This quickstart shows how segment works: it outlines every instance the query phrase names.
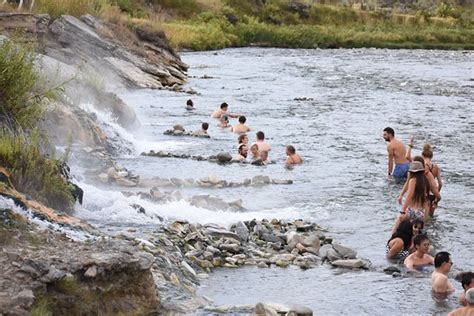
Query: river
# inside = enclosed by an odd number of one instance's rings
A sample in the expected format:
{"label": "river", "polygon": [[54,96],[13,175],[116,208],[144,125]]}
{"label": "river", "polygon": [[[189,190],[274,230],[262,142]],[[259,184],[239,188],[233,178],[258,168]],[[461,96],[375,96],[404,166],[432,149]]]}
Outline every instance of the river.
{"label": "river", "polygon": [[[226,180],[242,180],[257,175],[269,175],[273,178],[294,180],[294,185],[208,189],[186,188],[181,191],[188,196],[204,192],[229,200],[242,199],[245,212],[203,210],[182,201],[159,205],[133,197],[124,197],[118,189],[100,188],[84,182],[86,204],[77,210],[77,215],[105,229],[136,227],[150,229],[160,222],[151,213],[169,219],[186,219],[192,222],[229,224],[239,220],[258,218],[301,218],[313,221],[327,229],[329,235],[339,242],[357,250],[360,256],[372,262],[375,271],[343,272],[323,266],[308,270],[246,267],[234,270],[222,269],[212,273],[209,279],[204,281],[199,291],[219,304],[255,303],[261,301],[304,304],[312,308],[316,314],[442,314],[457,307],[456,298],[462,288],[455,280],[456,296],[443,301],[436,301],[431,297],[430,276],[394,278],[380,271],[389,264],[384,257],[386,242],[399,209],[396,200],[401,187],[386,179],[387,153],[381,130],[388,126],[394,127],[398,138],[406,143],[410,135],[416,136],[415,154],[420,154],[423,143],[428,142],[435,146],[434,159],[441,167],[444,180],[441,205],[427,228],[436,250],[452,252],[453,271],[472,270],[474,221],[474,173],[472,141],[474,137],[474,56],[472,52],[449,51],[356,49],[350,50],[301,50],[245,48],[208,52],[182,53],[182,59],[190,65],[188,86],[200,93],[194,96],[163,90],[144,90],[122,94],[123,99],[135,109],[143,127],[132,133],[116,127],[118,136],[129,142],[131,151],[118,159],[121,164],[142,177],[189,178],[197,179],[213,175]],[[203,161],[139,156],[142,151],[163,150],[207,156],[223,151],[236,153],[236,136],[217,127],[217,122],[208,116],[224,101],[230,105],[230,111],[244,113],[251,128],[250,141],[254,141],[256,131],[263,130],[273,147],[269,157],[277,163],[263,167],[235,164],[223,166]],[[179,123],[191,130],[197,130],[202,122],[209,122],[212,139],[182,138],[162,135],[165,130]],[[305,160],[304,164],[288,170],[283,164],[286,144],[293,144]],[[129,205],[136,202],[145,207],[147,214],[139,214]],[[196,111],[187,112],[184,105],[189,97],[194,100]]]}

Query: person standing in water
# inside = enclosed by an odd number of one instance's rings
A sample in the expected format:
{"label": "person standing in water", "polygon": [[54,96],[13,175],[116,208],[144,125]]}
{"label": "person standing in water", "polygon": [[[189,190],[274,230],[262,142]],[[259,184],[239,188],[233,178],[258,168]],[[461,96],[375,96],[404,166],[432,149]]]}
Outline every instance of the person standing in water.
{"label": "person standing in water", "polygon": [[398,184],[406,180],[409,167],[409,162],[406,158],[406,150],[404,145],[402,142],[395,138],[395,131],[390,127],[385,127],[383,135],[384,140],[388,142],[387,148],[388,156],[388,176],[392,176]]}
{"label": "person standing in water", "polygon": [[448,252],[440,252],[435,255],[434,262],[435,270],[432,274],[432,288],[435,293],[440,294],[452,294],[455,290],[448,278],[448,274],[452,267],[453,263]]}
{"label": "person standing in water", "polygon": [[464,290],[461,295],[459,300],[462,305],[465,306],[467,305],[466,296],[466,292],[471,289],[474,289],[474,273],[472,272],[466,272],[462,274],[461,280],[461,284]]}
{"label": "person standing in water", "polygon": [[214,111],[211,116],[213,118],[220,119],[225,115],[232,118],[236,118],[240,116],[241,115],[237,114],[228,113],[228,104],[224,102],[220,106],[220,108]]}
{"label": "person standing in water", "polygon": [[459,308],[449,313],[448,316],[474,316],[474,288],[467,290],[465,294],[466,302],[466,306],[464,307]]}
{"label": "person standing in water", "polygon": [[239,123],[232,127],[231,130],[231,131],[235,133],[240,134],[246,133],[250,131],[250,129],[246,124],[245,126],[246,118],[245,116],[240,116],[238,120],[239,120]]}
{"label": "person standing in water", "polygon": [[423,267],[429,265],[434,265],[434,258],[428,254],[430,244],[429,239],[426,235],[422,234],[418,234],[414,239],[414,245],[415,251],[406,258],[404,262],[405,267],[413,271],[423,271]]}
{"label": "person standing in water", "polygon": [[271,145],[266,142],[265,141],[265,134],[261,131],[260,131],[256,133],[256,142],[255,142],[258,146],[258,150],[261,151],[267,151],[267,152],[271,151]]}

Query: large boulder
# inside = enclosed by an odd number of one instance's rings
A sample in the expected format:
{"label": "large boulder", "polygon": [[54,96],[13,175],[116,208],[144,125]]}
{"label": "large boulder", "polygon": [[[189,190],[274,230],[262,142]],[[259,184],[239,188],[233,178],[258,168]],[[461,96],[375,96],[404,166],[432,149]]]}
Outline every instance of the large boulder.
{"label": "large boulder", "polygon": [[221,152],[223,153],[219,153],[216,157],[218,161],[218,162],[222,163],[226,163],[231,161],[232,160],[232,156],[231,154],[226,152]]}

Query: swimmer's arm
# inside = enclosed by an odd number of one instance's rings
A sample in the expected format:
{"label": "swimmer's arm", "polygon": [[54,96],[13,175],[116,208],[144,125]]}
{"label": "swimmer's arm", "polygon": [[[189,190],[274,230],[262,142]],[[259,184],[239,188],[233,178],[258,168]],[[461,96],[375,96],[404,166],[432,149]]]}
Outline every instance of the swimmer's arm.
{"label": "swimmer's arm", "polygon": [[460,304],[463,306],[467,306],[467,302],[465,297],[465,293],[463,293],[465,292],[461,293],[459,300]]}
{"label": "swimmer's arm", "polygon": [[414,143],[414,136],[411,136],[410,139],[410,141],[408,145],[408,149],[407,149],[405,157],[408,161],[412,162],[411,151],[413,147]]}
{"label": "swimmer's arm", "polygon": [[402,209],[403,212],[406,212],[408,208],[408,206],[413,197],[415,189],[415,185],[416,185],[415,181],[409,180],[408,182],[408,186],[407,190],[408,194],[403,204]]}
{"label": "swimmer's arm", "polygon": [[241,116],[240,114],[234,113],[228,113],[227,115],[232,118],[237,118]]}
{"label": "swimmer's arm", "polygon": [[398,202],[401,206],[403,197],[404,196],[408,189],[408,184],[409,180],[407,180],[404,184],[404,185],[401,192],[400,193],[399,197],[398,198]]}
{"label": "swimmer's arm", "polygon": [[407,258],[404,262],[406,268],[410,270],[411,271],[418,272],[414,267],[413,262],[412,260]]}
{"label": "swimmer's arm", "polygon": [[391,145],[387,145],[388,157],[388,175],[391,175],[393,169],[394,151],[390,146]]}

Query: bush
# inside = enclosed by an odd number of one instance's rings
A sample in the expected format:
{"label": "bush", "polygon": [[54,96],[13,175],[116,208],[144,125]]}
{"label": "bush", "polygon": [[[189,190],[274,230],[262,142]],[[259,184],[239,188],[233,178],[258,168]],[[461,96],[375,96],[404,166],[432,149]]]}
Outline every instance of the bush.
{"label": "bush", "polygon": [[188,18],[196,14],[200,13],[201,9],[197,1],[195,0],[148,0],[149,3],[153,5],[158,5],[159,7],[173,11],[177,15],[183,17]]}
{"label": "bush", "polygon": [[13,185],[21,192],[29,195],[35,199],[55,209],[65,210],[70,210],[75,202],[72,193],[72,188],[62,176],[60,168],[60,161],[55,159],[54,156],[49,160],[45,155],[40,148],[47,148],[48,145],[45,137],[40,137],[39,131],[35,131],[30,135],[29,140],[20,134],[15,135],[8,131],[0,130],[0,165],[3,166],[11,172]]}
{"label": "bush", "polygon": [[34,67],[35,54],[31,49],[17,46],[8,40],[0,43],[0,121],[12,128],[20,127],[25,128],[31,126],[40,118],[43,111],[37,99],[31,98],[32,92],[38,80],[38,75]]}
{"label": "bush", "polygon": [[51,17],[56,18],[62,15],[70,15],[74,16],[79,17],[87,13],[99,16],[104,7],[108,4],[108,0],[36,0],[34,11],[42,13],[48,13]]}

